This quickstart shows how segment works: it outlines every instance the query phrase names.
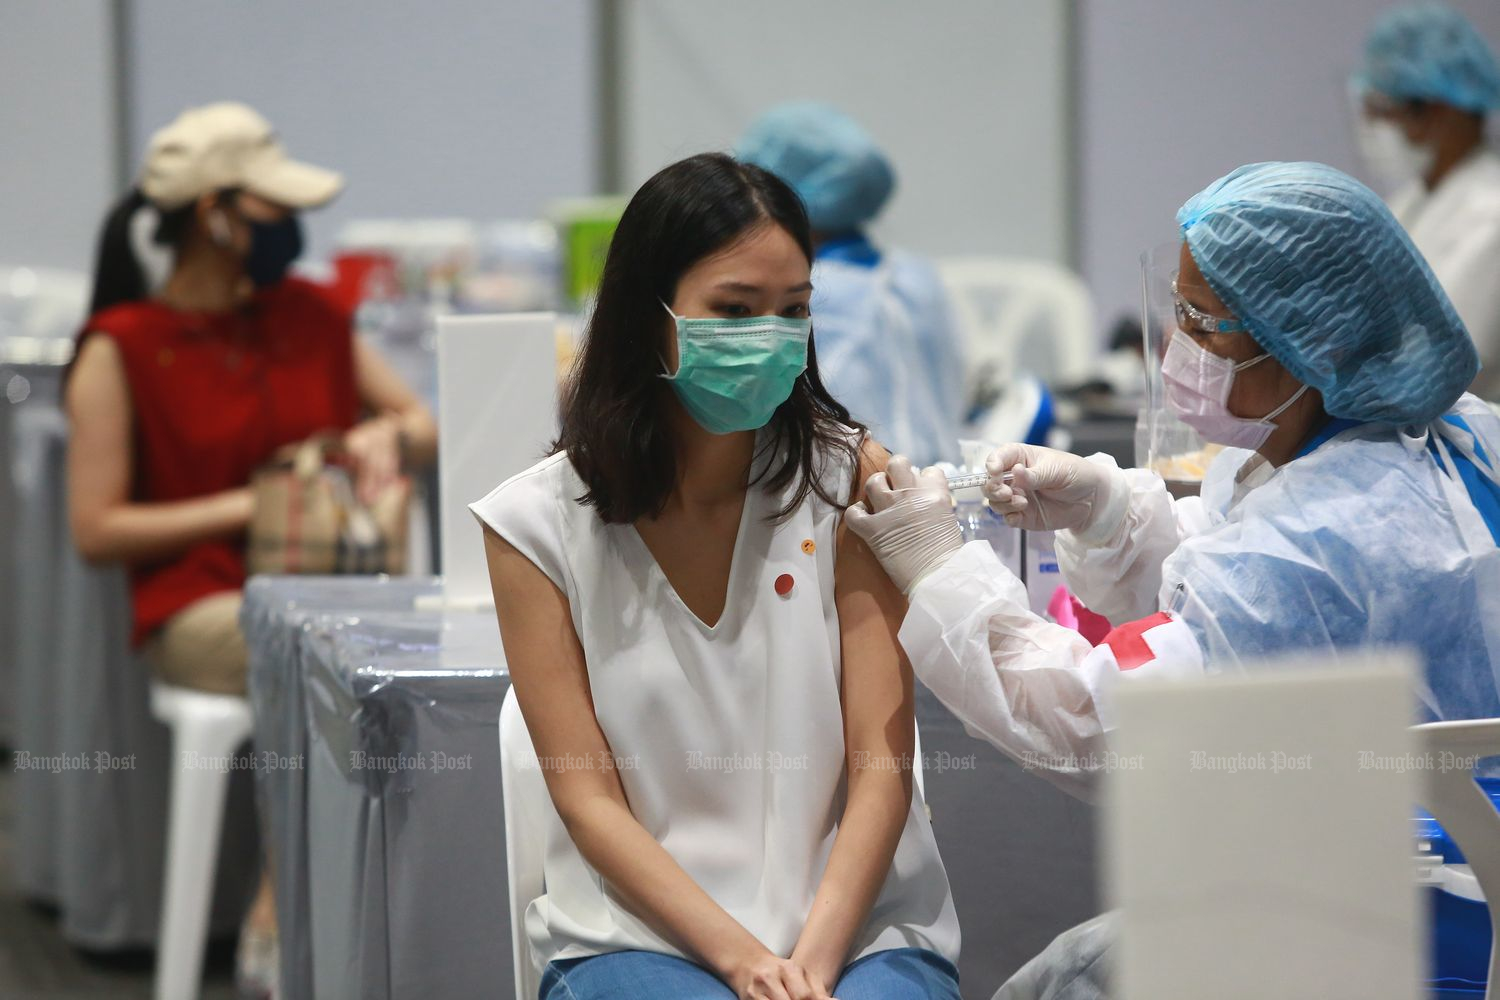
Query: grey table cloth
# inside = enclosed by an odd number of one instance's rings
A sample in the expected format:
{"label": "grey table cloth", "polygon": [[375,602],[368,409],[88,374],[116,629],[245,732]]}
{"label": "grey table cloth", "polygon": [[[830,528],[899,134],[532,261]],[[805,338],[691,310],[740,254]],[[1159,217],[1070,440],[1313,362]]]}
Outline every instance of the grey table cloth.
{"label": "grey table cloth", "polygon": [[[282,895],[286,997],[455,997],[509,995],[511,976],[503,826],[496,723],[508,684],[492,613],[415,611],[412,598],[436,592],[432,582],[268,578],[251,581],[244,619],[252,649],[251,688],[257,708],[257,748],[266,753],[307,756],[305,770],[258,770],[278,868],[287,880],[306,872],[305,888]],[[962,982],[965,997],[984,998],[1061,931],[1096,913],[1092,812],[966,734],[958,721],[919,685],[918,700],[928,801],[963,929]],[[308,954],[297,960],[289,946],[297,928],[306,927]],[[286,907],[300,897],[306,908],[289,914]]]}
{"label": "grey table cloth", "polygon": [[306,781],[307,736],[303,649],[310,635],[358,621],[361,614],[410,610],[416,597],[438,593],[438,584],[430,578],[286,577],[253,577],[246,587],[241,619],[249,650],[248,688],[256,719],[256,752],[267,765],[256,770],[258,805],[273,848],[269,854],[276,890],[284,987],[289,998],[312,997],[311,920],[307,856]]}

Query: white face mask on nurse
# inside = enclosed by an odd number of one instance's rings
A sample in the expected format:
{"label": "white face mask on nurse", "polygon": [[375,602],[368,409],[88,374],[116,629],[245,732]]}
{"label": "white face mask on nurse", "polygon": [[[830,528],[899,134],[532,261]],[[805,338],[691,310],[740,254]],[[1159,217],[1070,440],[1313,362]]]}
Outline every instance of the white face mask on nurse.
{"label": "white face mask on nurse", "polygon": [[1207,283],[1185,243],[1180,248],[1178,273],[1171,290],[1178,321],[1161,363],[1166,401],[1176,415],[1209,442],[1257,451],[1277,465],[1289,460],[1303,439],[1322,418],[1321,401],[1260,346]]}

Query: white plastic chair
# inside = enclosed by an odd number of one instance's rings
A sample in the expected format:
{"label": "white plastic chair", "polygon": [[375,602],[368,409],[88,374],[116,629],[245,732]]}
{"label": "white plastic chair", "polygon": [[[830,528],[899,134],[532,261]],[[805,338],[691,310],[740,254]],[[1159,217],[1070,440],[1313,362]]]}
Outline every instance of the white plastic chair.
{"label": "white plastic chair", "polygon": [[227,760],[251,734],[253,722],[252,708],[245,697],[202,692],[152,681],[150,698],[152,714],[170,728],[172,741],[172,767],[166,861],[164,873],[154,992],[155,1000],[191,1000],[199,996],[205,943],[227,785],[231,770]]}
{"label": "white plastic chair", "polygon": [[967,399],[973,404],[1004,393],[1019,375],[1032,375],[1053,386],[1080,382],[1088,377],[1098,352],[1091,294],[1079,277],[1068,269],[1046,261],[1003,257],[959,257],[938,259],[937,268],[947,290],[964,345]]}
{"label": "white plastic chair", "polygon": [[[1485,900],[1489,910],[1492,935],[1486,997],[1490,1000],[1500,999],[1500,815],[1466,768],[1440,767],[1429,769],[1423,791],[1426,808],[1463,851],[1467,866],[1445,866],[1440,877],[1446,889],[1467,898]],[[1457,757],[1478,757],[1500,755],[1500,719],[1435,722],[1414,727],[1419,752],[1440,760],[1445,753]]]}
{"label": "white plastic chair", "polygon": [[508,891],[515,993],[517,1000],[535,1000],[540,986],[540,976],[534,962],[525,928],[525,915],[530,903],[544,893],[544,863],[546,847],[546,811],[552,808],[549,794],[513,688],[506,692],[499,720],[499,733]]}

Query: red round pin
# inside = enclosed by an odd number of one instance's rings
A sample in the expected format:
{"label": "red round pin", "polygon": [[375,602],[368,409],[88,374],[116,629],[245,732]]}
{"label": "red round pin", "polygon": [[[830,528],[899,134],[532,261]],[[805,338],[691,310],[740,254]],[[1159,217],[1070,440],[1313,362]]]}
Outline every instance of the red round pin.
{"label": "red round pin", "polygon": [[795,582],[792,575],[784,573],[778,576],[774,583],[775,592],[782,597],[788,596],[792,590]]}

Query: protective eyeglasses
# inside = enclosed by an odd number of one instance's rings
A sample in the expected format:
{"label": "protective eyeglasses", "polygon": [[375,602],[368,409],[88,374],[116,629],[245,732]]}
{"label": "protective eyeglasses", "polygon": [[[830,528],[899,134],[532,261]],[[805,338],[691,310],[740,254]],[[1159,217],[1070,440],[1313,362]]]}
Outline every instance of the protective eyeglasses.
{"label": "protective eyeglasses", "polygon": [[1177,325],[1185,332],[1214,333],[1224,333],[1247,332],[1247,328],[1237,319],[1220,317],[1200,310],[1184,299],[1179,292],[1177,275],[1173,274],[1171,285],[1171,293]]}

